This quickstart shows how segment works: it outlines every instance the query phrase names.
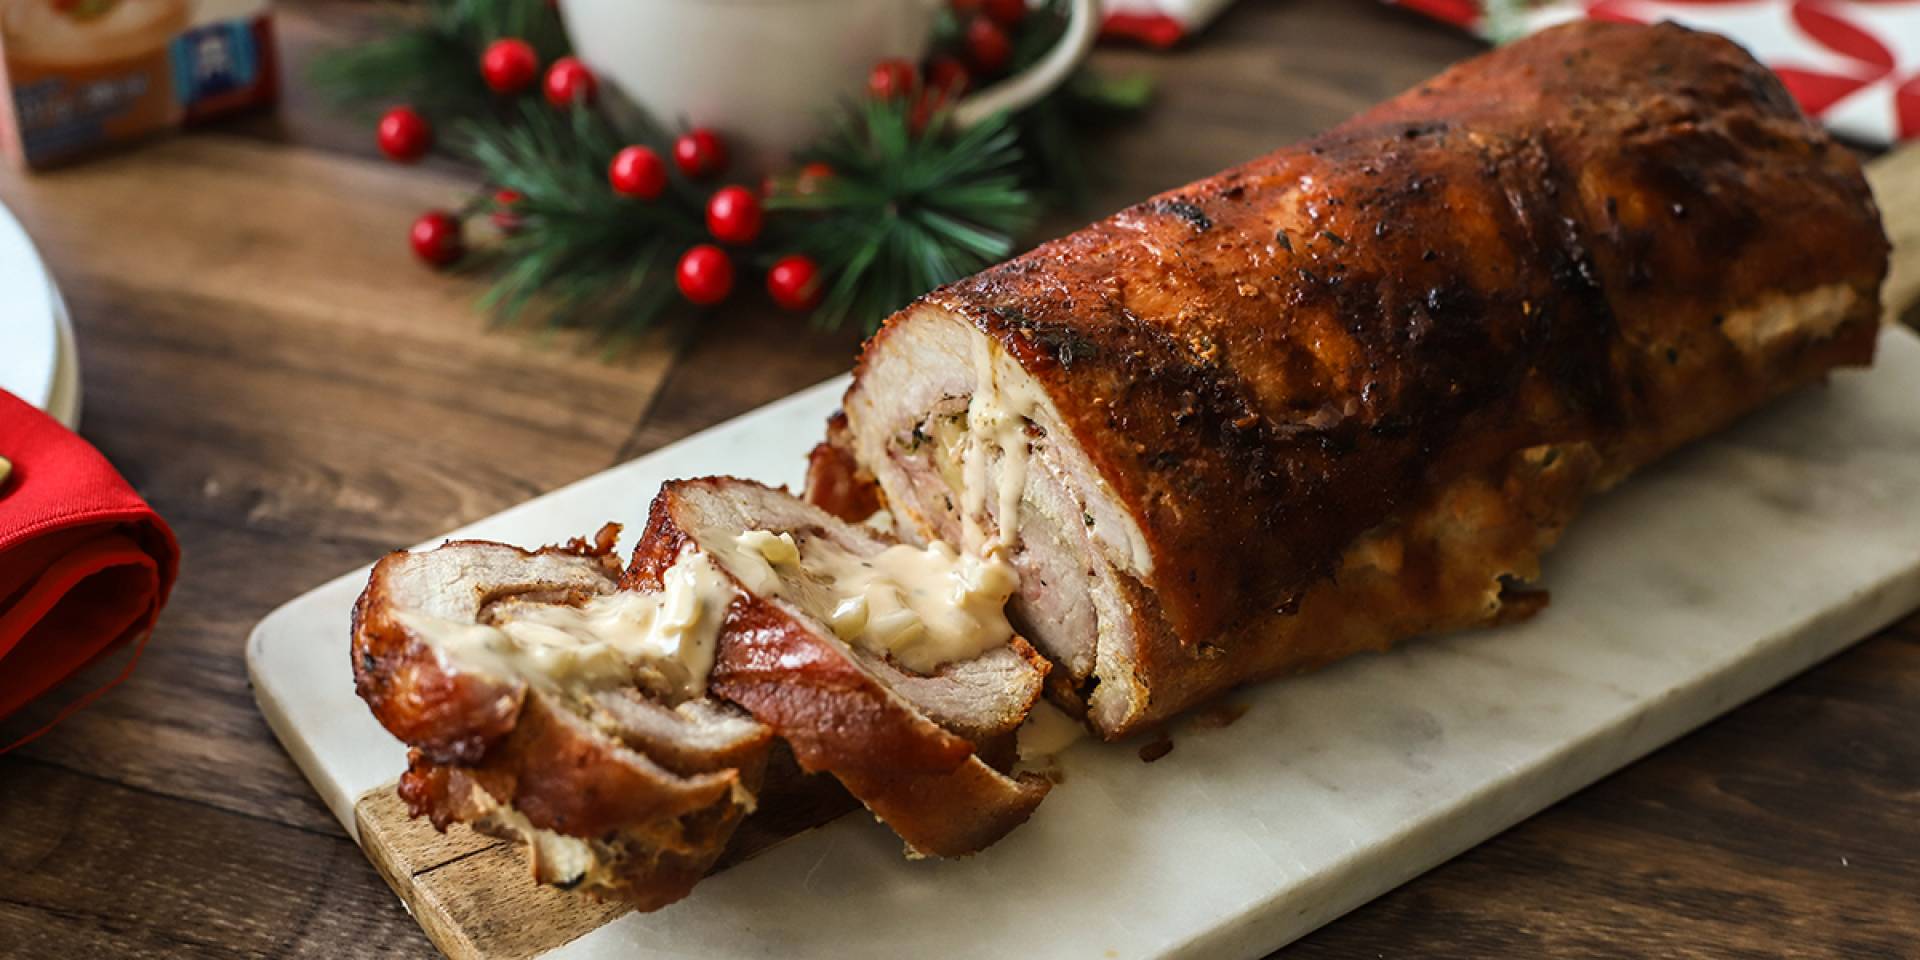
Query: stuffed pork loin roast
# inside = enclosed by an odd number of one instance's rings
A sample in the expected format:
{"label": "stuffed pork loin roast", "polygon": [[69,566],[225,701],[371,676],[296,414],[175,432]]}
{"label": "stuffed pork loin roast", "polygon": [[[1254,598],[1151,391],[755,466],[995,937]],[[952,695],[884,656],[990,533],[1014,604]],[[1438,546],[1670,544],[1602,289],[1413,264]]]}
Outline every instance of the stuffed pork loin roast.
{"label": "stuffed pork loin roast", "polygon": [[1774,76],[1728,40],[1680,28],[1583,23],[1550,30],[1465,64],[1313,140],[1155,198],[926,297],[893,317],[866,347],[831,440],[813,472],[840,493],[870,477],[904,538],[997,543],[1021,577],[1012,619],[1058,667],[1052,683],[1105,736],[1121,736],[1249,679],[1298,670],[1418,634],[1522,615],[1545,598],[1514,593],[1588,493],[1837,366],[1871,362],[1888,247],[1857,161],[1799,113]]}
{"label": "stuffed pork loin roast", "polygon": [[353,638],[357,687],[384,725],[413,749],[399,790],[413,811],[442,827],[455,820],[527,845],[536,879],[653,909],[682,898],[724,853],[737,825],[757,807],[774,735],[804,771],[829,773],[919,855],[962,856],[978,851],[1026,820],[1052,784],[1042,776],[1006,774],[1014,734],[1040,695],[1048,664],[1012,631],[1003,614],[1013,572],[995,560],[897,544],[784,493],[746,481],[712,478],[664,486],[624,576],[612,556],[615,526],[588,542],[534,551],[474,540],[390,555],[377,564],[356,609]]}
{"label": "stuffed pork loin roast", "polygon": [[714,865],[743,816],[752,810],[767,762],[771,732],[738,710],[702,696],[714,642],[731,601],[724,575],[696,553],[672,571],[673,587],[649,593],[620,590],[620,566],[612,554],[617,527],[608,526],[592,541],[533,551],[482,541],[454,541],[429,551],[392,553],[376,564],[354,613],[353,644],[356,689],[385,727],[412,749],[398,790],[415,816],[428,816],[441,830],[454,821],[526,845],[536,880],[626,900],[648,910],[680,899]]}
{"label": "stuffed pork loin roast", "polygon": [[[1871,362],[1888,247],[1857,162],[1799,115],[1774,77],[1728,41],[1678,28],[1580,24],[1550,30],[1461,66],[1318,138],[1153,199],[912,304],[872,339],[808,477],[809,505],[743,480],[669,483],[625,573],[611,559],[611,536],[540,551],[465,542],[381,561],[355,613],[354,654],[359,691],[388,729],[414,748],[402,791],[417,814],[470,823],[529,843],[538,876],[654,907],[682,896],[769,793],[768,756],[831,774],[920,854],[963,855],[994,841],[1028,817],[1048,784],[1006,772],[1007,739],[1042,687],[1108,738],[1127,734],[1235,685],[1429,632],[1524,616],[1544,599],[1518,590],[1586,496],[1662,454],[1840,366]],[[848,520],[892,524],[895,539]]]}

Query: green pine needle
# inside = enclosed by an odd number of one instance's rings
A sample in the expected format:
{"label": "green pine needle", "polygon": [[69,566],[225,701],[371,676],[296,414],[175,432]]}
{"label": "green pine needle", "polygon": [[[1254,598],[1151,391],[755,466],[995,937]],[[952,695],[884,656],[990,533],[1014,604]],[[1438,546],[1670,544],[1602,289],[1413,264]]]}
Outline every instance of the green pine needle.
{"label": "green pine needle", "polygon": [[1004,259],[1015,249],[1016,237],[1032,225],[1035,205],[1031,191],[1021,183],[1022,156],[1016,131],[1006,118],[994,118],[954,135],[948,114],[935,115],[924,135],[913,136],[906,104],[870,102],[862,109],[849,109],[828,135],[800,159],[829,164],[837,173],[809,194],[782,192],[770,199],[770,209],[795,213],[788,238],[796,248],[812,256],[833,280],[813,318],[816,324],[831,328],[855,318],[869,330],[912,298]]}
{"label": "green pine needle", "polygon": [[493,113],[500,100],[486,87],[479,68],[480,52],[495,39],[514,36],[532,44],[544,64],[570,51],[558,17],[546,0],[430,0],[424,11],[395,7],[377,39],[333,49],[316,60],[309,69],[309,80],[325,98],[340,106],[364,112],[406,102],[442,123]]}
{"label": "green pine needle", "polygon": [[613,155],[627,142],[596,110],[553,111],[543,103],[525,103],[519,112],[501,121],[471,120],[456,130],[455,151],[477,163],[490,183],[522,194],[511,210],[522,225],[503,240],[495,256],[502,269],[480,303],[499,323],[513,323],[531,312],[555,326],[596,328],[605,337],[642,331],[678,303],[672,272],[679,252],[704,240],[700,197],[691,186],[678,182],[658,200],[642,201],[619,197],[608,188],[604,174]]}
{"label": "green pine needle", "polygon": [[[621,135],[597,108],[553,111],[536,94],[504,99],[487,90],[478,68],[481,50],[501,36],[528,40],[547,64],[568,50],[562,27],[547,0],[430,0],[377,39],[327,54],[312,67],[313,83],[334,102],[366,110],[404,101],[421,110],[444,131],[441,148],[481,169],[489,187],[464,215],[492,211],[492,190],[506,187],[522,195],[510,211],[521,227],[461,265],[495,278],[480,305],[503,325],[533,316],[552,326],[591,328],[611,344],[687,307],[677,293],[673,271],[682,252],[709,239],[703,210],[712,185],[691,185],[674,173],[668,193],[651,202],[618,197],[606,183],[608,162],[632,138]],[[1084,203],[1089,178],[1080,143],[1089,124],[1132,114],[1148,103],[1153,85],[1143,76],[1107,77],[1083,67],[1060,89],[1015,116],[993,118],[961,132],[944,111],[915,133],[908,103],[872,103],[840,109],[825,135],[795,163],[826,162],[836,174],[805,194],[789,189],[769,197],[765,235],[741,267],[766,267],[777,256],[797,251],[811,255],[831,282],[812,321],[828,328],[856,318],[868,330],[916,296],[1002,261],[1014,251],[1047,202]],[[1011,70],[1025,69],[1051,50],[1067,23],[1063,0],[1050,0],[1035,10],[1017,38]],[[959,21],[948,12],[940,16],[935,48],[954,52],[962,41]],[[666,137],[651,127],[631,132],[667,155]]]}

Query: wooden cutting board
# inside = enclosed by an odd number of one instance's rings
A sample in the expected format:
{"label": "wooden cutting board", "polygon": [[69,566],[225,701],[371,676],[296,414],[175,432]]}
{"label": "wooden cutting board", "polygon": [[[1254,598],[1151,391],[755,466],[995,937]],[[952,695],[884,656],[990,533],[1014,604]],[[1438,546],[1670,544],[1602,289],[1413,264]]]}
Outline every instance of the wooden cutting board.
{"label": "wooden cutting board", "polygon": [[[296,760],[438,946],[456,960],[700,955],[902,957],[938,944],[942,956],[1255,956],[1282,945],[1584,786],[1920,605],[1920,337],[1888,329],[1878,366],[1794,398],[1656,468],[1596,502],[1546,564],[1554,606],[1530,624],[1431,640],[1232,697],[1247,712],[1228,727],[1176,723],[1171,754],[1148,766],[1133,745],[1080,744],[1061,758],[1066,779],[1028,826],[985,854],[962,863],[905,862],[887,831],[856,815],[803,834],[709,880],[686,903],[644,916],[532,886],[516,850],[458,828],[446,836],[407,819],[390,786],[405,757],[353,695],[346,665],[346,614],[366,572],[357,570],[290,603],[261,622],[248,643],[249,666],[263,713]],[[616,519],[637,530],[652,489],[668,477],[723,472],[789,483],[844,383],[837,380],[454,533],[517,542],[550,542]],[[1894,315],[1920,308],[1920,149],[1876,163],[1872,177],[1898,251],[1887,299]],[[745,833],[736,861],[787,831],[763,827]],[[797,816],[826,818],[845,801],[825,790]]]}

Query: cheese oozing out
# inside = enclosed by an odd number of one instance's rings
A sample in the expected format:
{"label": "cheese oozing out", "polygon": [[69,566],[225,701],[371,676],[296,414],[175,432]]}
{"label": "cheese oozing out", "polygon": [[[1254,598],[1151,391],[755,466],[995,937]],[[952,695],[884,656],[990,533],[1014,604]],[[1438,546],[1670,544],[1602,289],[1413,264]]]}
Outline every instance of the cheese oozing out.
{"label": "cheese oozing out", "polygon": [[416,611],[397,611],[399,623],[429,644],[449,665],[506,682],[520,680],[543,688],[572,694],[635,684],[673,703],[702,697],[714,662],[717,638],[736,588],[704,553],[689,549],[664,573],[660,592],[620,591],[595,596],[578,605],[508,600],[493,606],[493,623],[460,623]]}
{"label": "cheese oozing out", "polygon": [[1087,733],[1085,726],[1049,702],[1041,701],[1036,704],[1016,734],[1017,755],[1020,765],[1030,769],[1044,768],[1058,755],[1086,737]]}
{"label": "cheese oozing out", "polygon": [[[974,339],[972,349],[976,380],[975,389],[968,402],[964,446],[958,458],[962,468],[962,517],[964,546],[985,556],[1002,555],[1018,546],[1020,505],[1024,491],[1032,443],[1028,430],[1033,410],[1039,405],[1040,399],[1015,386],[1026,381],[1002,377],[993,348],[984,337]],[[995,497],[997,533],[989,540],[984,530],[988,495]],[[989,465],[995,453],[999,454],[994,475],[989,481]]]}
{"label": "cheese oozing out", "polygon": [[784,597],[827,623],[839,638],[917,673],[928,674],[947,663],[972,659],[1007,643],[1013,634],[1004,609],[1019,580],[1012,566],[994,554],[982,556],[957,551],[939,540],[924,548],[896,544],[864,558],[817,535],[797,542],[791,533],[752,529],[737,537],[734,568],[751,590]]}
{"label": "cheese oozing out", "polygon": [[818,536],[797,543],[791,533],[752,529],[735,538],[734,568],[751,590],[785,597],[826,622],[842,640],[892,661],[909,671],[928,675],[948,663],[976,658],[1009,642],[1014,633],[1004,611],[1020,580],[1008,559],[1018,547],[1020,509],[1032,443],[1029,433],[1032,412],[1041,400],[1023,380],[1004,376],[993,347],[982,338],[972,348],[977,382],[957,436],[945,436],[946,458],[959,466],[962,516],[961,549],[939,539],[923,547],[896,544],[864,558]]}

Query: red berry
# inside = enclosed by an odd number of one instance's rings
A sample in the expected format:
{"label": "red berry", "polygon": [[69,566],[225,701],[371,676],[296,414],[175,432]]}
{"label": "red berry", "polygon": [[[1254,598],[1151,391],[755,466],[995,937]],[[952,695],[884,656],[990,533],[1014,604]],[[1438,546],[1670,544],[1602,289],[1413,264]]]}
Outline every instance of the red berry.
{"label": "red berry", "polygon": [[459,258],[463,251],[460,221],[446,211],[434,210],[421,215],[411,226],[410,240],[413,251],[421,260],[435,267],[447,266]]}
{"label": "red berry", "polygon": [[490,89],[499,94],[515,94],[527,89],[538,73],[538,57],[533,47],[525,41],[515,38],[505,38],[494,41],[486,48],[481,59],[481,70],[484,81]]}
{"label": "red berry", "polygon": [[409,107],[401,106],[390,109],[381,117],[377,129],[377,142],[382,152],[397,162],[412,163],[423,157],[431,146],[433,138],[431,125],[416,111]]}
{"label": "red berry", "polygon": [[703,128],[696,128],[677,138],[673,146],[675,164],[688,178],[699,179],[715,174],[725,167],[727,160],[727,152],[723,141],[713,131]]}
{"label": "red berry", "polygon": [[705,306],[721,302],[731,293],[734,277],[733,263],[728,255],[717,246],[702,244],[687,250],[678,262],[675,281],[683,296],[692,303]]}
{"label": "red berry", "polygon": [[1028,12],[1026,0],[983,0],[981,5],[987,17],[1005,27],[1015,27],[1024,20]]}
{"label": "red berry", "polygon": [[614,191],[624,196],[650,200],[659,197],[667,183],[667,171],[664,163],[656,151],[646,146],[628,146],[619,151],[609,164],[608,177]]}
{"label": "red berry", "polygon": [[971,77],[965,65],[955,57],[942,55],[936,57],[928,63],[925,72],[927,87],[948,96],[957,96],[966,92],[971,84]]}
{"label": "red berry", "polygon": [[823,162],[814,162],[807,164],[800,169],[794,183],[794,191],[802,196],[815,194],[837,175],[833,167]]}
{"label": "red berry", "polygon": [[523,225],[523,221],[513,207],[525,198],[519,191],[508,188],[500,188],[493,194],[493,206],[490,218],[495,227],[504,233],[516,233]]}
{"label": "red berry", "polygon": [[967,26],[965,38],[969,58],[977,70],[984,74],[997,74],[1006,68],[1011,59],[1012,45],[1004,29],[988,17],[976,17]]}
{"label": "red berry", "polygon": [[710,233],[723,243],[742,245],[750,243],[757,238],[762,228],[763,218],[760,200],[752,191],[740,186],[727,186],[715,192],[707,205],[706,220]]}
{"label": "red berry", "polygon": [[561,57],[550,66],[545,76],[544,89],[546,98],[554,107],[565,108],[593,100],[597,90],[597,81],[592,71],[574,57]]}
{"label": "red berry", "polygon": [[916,71],[913,64],[903,59],[882,60],[872,68],[868,80],[868,92],[874,99],[884,101],[897,99],[910,94],[916,86]]}
{"label": "red berry", "polygon": [[910,133],[917,136],[925,132],[937,114],[948,105],[950,97],[941,91],[932,88],[921,92],[908,114],[908,124]]}
{"label": "red berry", "polygon": [[783,309],[797,312],[810,309],[819,303],[822,290],[818,265],[811,259],[803,255],[791,255],[778,260],[767,273],[767,290],[772,299]]}

